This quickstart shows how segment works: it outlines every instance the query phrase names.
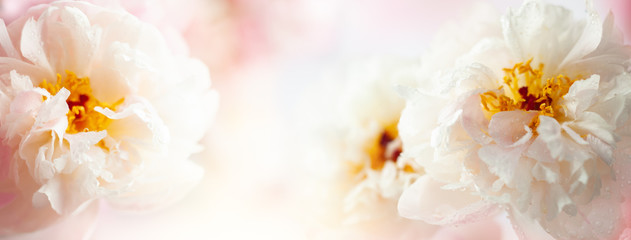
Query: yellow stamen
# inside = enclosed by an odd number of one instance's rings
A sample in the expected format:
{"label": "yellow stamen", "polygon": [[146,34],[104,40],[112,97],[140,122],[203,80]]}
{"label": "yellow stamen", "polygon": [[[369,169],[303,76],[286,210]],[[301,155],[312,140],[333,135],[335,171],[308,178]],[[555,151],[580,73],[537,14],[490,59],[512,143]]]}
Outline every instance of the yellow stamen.
{"label": "yellow stamen", "polygon": [[[505,73],[503,80],[504,84],[497,90],[488,91],[480,95],[482,108],[484,109],[485,116],[489,119],[496,113],[504,111],[522,110],[527,111],[538,111],[539,115],[543,115],[553,117],[559,117],[562,107],[558,103],[561,98],[568,92],[570,87],[577,80],[571,80],[568,76],[561,75],[543,80],[543,72],[544,64],[539,64],[538,69],[533,69],[531,65],[533,58],[524,63],[517,63],[511,68],[507,68],[503,69]],[[529,126],[535,130],[539,123],[538,117],[535,117]]]}
{"label": "yellow stamen", "polygon": [[104,115],[94,110],[96,106],[113,110],[124,101],[124,97],[112,104],[103,103],[95,98],[92,91],[89,78],[85,77],[79,78],[73,71],[66,71],[66,78],[62,78],[61,74],[57,74],[57,78],[56,83],[50,83],[45,79],[38,85],[53,95],[57,94],[61,88],[65,88],[70,91],[70,95],[66,101],[69,108],[67,115],[68,121],[67,133],[72,134],[80,132],[97,131],[105,130],[108,127],[112,120],[108,118]]}

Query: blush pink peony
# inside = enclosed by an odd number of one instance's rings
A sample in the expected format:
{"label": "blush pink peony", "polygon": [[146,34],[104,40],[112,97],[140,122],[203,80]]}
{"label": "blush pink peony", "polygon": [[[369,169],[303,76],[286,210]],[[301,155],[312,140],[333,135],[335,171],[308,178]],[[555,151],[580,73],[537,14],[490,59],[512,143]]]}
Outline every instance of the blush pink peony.
{"label": "blush pink peony", "polygon": [[125,209],[153,209],[177,200],[198,182],[203,173],[202,169],[190,160],[191,155],[202,149],[198,142],[207,130],[217,102],[217,94],[210,89],[210,81],[207,68],[199,61],[183,56],[174,55],[160,32],[154,27],[119,9],[110,9],[84,2],[61,1],[34,7],[8,25],[0,23],[0,183],[0,234],[5,235],[36,230],[65,217],[76,215],[100,201]]}

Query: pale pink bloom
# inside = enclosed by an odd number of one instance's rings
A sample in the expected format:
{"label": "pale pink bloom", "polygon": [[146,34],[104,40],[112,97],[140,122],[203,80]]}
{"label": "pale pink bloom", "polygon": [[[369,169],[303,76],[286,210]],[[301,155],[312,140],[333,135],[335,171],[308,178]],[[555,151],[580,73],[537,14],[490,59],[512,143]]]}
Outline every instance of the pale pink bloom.
{"label": "pale pink bloom", "polygon": [[[317,180],[313,189],[318,190],[313,201],[315,215],[319,217],[314,225],[322,221],[322,228],[318,230],[318,239],[424,239],[432,235],[436,227],[424,223],[401,218],[396,209],[398,199],[405,188],[422,174],[422,170],[410,159],[400,159],[401,145],[396,128],[400,113],[404,106],[404,100],[397,95],[394,86],[397,80],[411,75],[410,69],[414,69],[418,64],[417,59],[377,57],[348,64],[324,81],[329,84],[317,96],[306,114],[307,118],[317,118],[321,120],[314,123],[313,130],[307,137],[316,141],[306,141],[306,147],[303,151],[311,161]],[[321,97],[325,94],[329,96],[325,102]]]}
{"label": "pale pink bloom", "polygon": [[611,15],[603,23],[588,1],[585,19],[575,20],[567,9],[540,1],[532,0],[500,17],[485,11],[468,24],[450,29],[426,57],[415,88],[401,88],[401,92],[408,100],[399,124],[404,151],[403,156],[414,158],[427,172],[404,192],[399,202],[399,210],[402,216],[442,225],[475,221],[499,211],[506,211],[512,219],[518,236],[530,239],[610,239],[618,236],[622,230],[620,209],[621,193],[628,183],[617,179],[621,172],[627,171],[629,143],[628,121],[631,77],[627,73],[629,50],[614,27]]}
{"label": "pale pink bloom", "polygon": [[0,131],[0,164],[3,170],[0,174],[0,233],[4,235],[36,230],[61,218],[78,214],[101,200],[119,208],[140,210],[158,208],[178,199],[198,182],[204,172],[188,158],[202,149],[198,142],[206,132],[217,103],[216,94],[210,90],[210,81],[207,68],[199,61],[183,56],[173,55],[159,31],[154,27],[119,9],[108,9],[85,2],[61,1],[34,7],[7,26],[0,22]]}

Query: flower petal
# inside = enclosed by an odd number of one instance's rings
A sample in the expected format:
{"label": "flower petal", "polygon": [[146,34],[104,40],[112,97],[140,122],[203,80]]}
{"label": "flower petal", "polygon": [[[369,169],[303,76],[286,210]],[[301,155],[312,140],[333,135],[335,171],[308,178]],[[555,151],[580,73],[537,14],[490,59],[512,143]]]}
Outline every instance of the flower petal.
{"label": "flower petal", "polygon": [[569,111],[571,117],[576,118],[580,116],[586,109],[593,105],[599,92],[598,92],[600,80],[600,76],[596,75],[592,75],[592,76],[586,79],[577,81],[572,84],[568,92],[564,97],[564,100],[562,104],[566,106]]}
{"label": "flower petal", "polygon": [[600,18],[593,6],[593,2],[589,0],[586,1],[587,9],[587,18],[585,22],[585,25],[580,36],[577,41],[573,46],[569,53],[565,57],[560,65],[560,68],[574,60],[579,59],[587,55],[595,50],[599,45],[603,37],[603,26],[601,22]]}
{"label": "flower petal", "polygon": [[421,220],[431,224],[443,225],[474,222],[484,217],[491,215],[495,210],[494,205],[486,202],[479,197],[472,195],[470,191],[450,190],[442,189],[443,183],[438,182],[427,176],[423,176],[403,192],[398,205],[399,214],[404,217],[416,220]]}
{"label": "flower petal", "polygon": [[472,94],[465,102],[462,107],[463,111],[462,116],[462,123],[463,127],[471,137],[474,140],[480,144],[487,144],[492,141],[487,134],[489,126],[489,122],[484,115],[480,106],[481,99],[479,94]]}
{"label": "flower petal", "polygon": [[604,161],[607,165],[612,166],[614,159],[613,154],[615,147],[611,146],[612,145],[607,144],[598,138],[593,136],[594,135],[588,135],[587,138],[587,142],[589,142],[590,146],[595,153],[600,157],[600,159]]}
{"label": "flower petal", "polygon": [[578,133],[584,136],[590,134],[595,136],[599,138],[605,142],[610,145],[616,145],[616,137],[614,133],[615,126],[608,124],[606,120],[601,116],[593,112],[584,112],[580,117],[580,118],[567,124]]}
{"label": "flower petal", "polygon": [[[82,11],[75,7],[69,6],[65,6],[60,8],[52,8],[46,13],[52,15],[47,18],[43,18],[42,23],[45,29],[42,41],[46,50],[48,60],[53,70],[58,73],[62,73],[67,70],[71,70],[80,76],[87,75],[91,63],[97,47],[100,43],[100,28],[91,26],[88,17]],[[59,34],[66,37],[59,38]]]}
{"label": "flower petal", "polygon": [[43,40],[41,34],[41,25],[32,18],[25,23],[22,33],[22,36],[20,44],[20,48],[22,55],[36,65],[40,66],[44,69],[51,69],[44,50],[44,45]]}
{"label": "flower petal", "polygon": [[481,148],[478,152],[479,158],[488,165],[490,172],[496,175],[508,186],[513,186],[513,179],[516,175],[517,166],[522,157],[522,155],[528,146],[524,145],[512,148],[507,148],[494,144],[492,145],[487,145]]}
{"label": "flower petal", "polygon": [[117,120],[112,122],[108,128],[108,135],[116,139],[131,139],[135,142],[157,147],[169,142],[170,137],[168,130],[149,102],[145,99],[136,96],[125,98],[125,102],[119,106],[116,112],[108,108],[95,107],[95,110],[111,119]]}
{"label": "flower petal", "polygon": [[520,143],[523,136],[528,138],[522,141],[527,141],[532,134],[528,127],[533,118],[539,114],[533,111],[524,111],[519,110],[515,111],[507,111],[499,112],[493,115],[489,123],[489,134],[498,145],[505,146],[512,145],[519,141]]}

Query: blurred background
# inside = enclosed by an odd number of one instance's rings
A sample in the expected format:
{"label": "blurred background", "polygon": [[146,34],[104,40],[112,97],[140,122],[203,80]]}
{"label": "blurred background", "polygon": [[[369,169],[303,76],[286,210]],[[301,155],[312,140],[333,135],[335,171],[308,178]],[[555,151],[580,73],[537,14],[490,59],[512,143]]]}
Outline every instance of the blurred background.
{"label": "blurred background", "polygon": [[[205,150],[194,157],[206,170],[205,177],[189,195],[175,205],[154,212],[139,214],[119,212],[102,205],[91,239],[283,239],[342,238],[315,219],[314,208],[321,197],[310,188],[316,180],[308,155],[318,155],[307,151],[302,143],[306,140],[303,119],[318,118],[323,112],[309,110],[306,97],[329,98],[333,92],[319,91],[323,76],[346,63],[373,56],[395,56],[418,57],[430,47],[434,35],[446,24],[460,20],[467,10],[480,2],[463,0],[185,0],[132,1],[126,9],[143,9],[141,17],[153,23],[170,25],[173,29],[164,31],[178,31],[184,34],[182,50],[202,60],[209,66],[214,87],[220,93],[220,106],[211,130],[204,141]],[[484,0],[502,14],[510,7],[517,8],[522,2],[518,0]],[[551,0],[578,13],[584,13],[584,1]],[[608,11],[608,2],[595,1],[603,19]],[[65,233],[51,232],[49,238],[60,237]],[[151,11],[154,6],[164,6],[158,11]],[[509,223],[503,227],[510,229]]]}

